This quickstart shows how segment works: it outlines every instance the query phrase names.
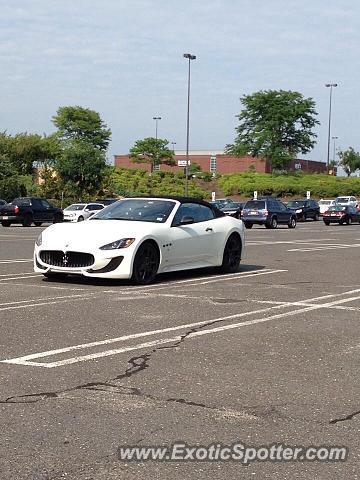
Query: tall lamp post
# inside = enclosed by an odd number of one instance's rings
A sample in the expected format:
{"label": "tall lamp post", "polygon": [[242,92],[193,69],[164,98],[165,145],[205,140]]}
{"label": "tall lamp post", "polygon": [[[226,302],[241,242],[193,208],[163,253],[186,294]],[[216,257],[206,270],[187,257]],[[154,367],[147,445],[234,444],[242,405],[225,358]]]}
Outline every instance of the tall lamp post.
{"label": "tall lamp post", "polygon": [[336,147],[336,141],[338,138],[338,136],[333,136],[331,137],[333,141],[333,160],[335,166]]}
{"label": "tall lamp post", "polygon": [[158,121],[161,120],[161,117],[153,117],[153,120],[155,120],[155,125],[156,125],[155,127],[156,141],[158,137]]}
{"label": "tall lamp post", "polygon": [[171,142],[172,148],[173,153],[175,153],[175,148],[176,142],[173,141]]}
{"label": "tall lamp post", "polygon": [[331,126],[331,118],[332,98],[332,91],[333,87],[337,87],[339,85],[335,83],[329,83],[324,85],[326,86],[324,87],[330,88],[329,105],[329,110],[328,129],[328,139],[327,158],[327,171],[329,171],[329,164],[330,150],[330,146]]}
{"label": "tall lamp post", "polygon": [[186,158],[185,181],[185,196],[188,196],[188,188],[189,166],[189,127],[190,105],[190,74],[191,70],[190,68],[191,60],[195,60],[196,56],[189,53],[186,53],[182,56],[187,59],[188,59],[188,77],[187,100],[187,124],[186,147]]}

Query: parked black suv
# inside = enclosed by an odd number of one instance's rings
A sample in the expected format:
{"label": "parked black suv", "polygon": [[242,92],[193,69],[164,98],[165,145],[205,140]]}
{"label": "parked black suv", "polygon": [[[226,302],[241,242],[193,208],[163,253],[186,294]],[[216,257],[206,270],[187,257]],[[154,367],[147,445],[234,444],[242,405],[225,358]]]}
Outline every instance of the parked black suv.
{"label": "parked black suv", "polygon": [[286,224],[290,228],[296,228],[296,214],[280,201],[278,199],[270,197],[265,197],[255,200],[250,200],[245,203],[242,212],[242,219],[246,228],[252,228],[254,224],[261,225],[265,225],[265,227],[274,229],[277,228],[278,224]]}
{"label": "parked black suv", "polygon": [[36,226],[40,226],[46,222],[57,223],[63,221],[63,214],[62,210],[51,205],[46,199],[35,197],[24,197],[20,198],[14,199],[12,203],[0,207],[0,222],[3,227],[8,227],[12,224],[21,224],[25,227],[29,227],[33,222]]}
{"label": "parked black suv", "polygon": [[314,221],[318,221],[320,217],[320,208],[319,204],[315,201],[310,199],[297,199],[287,203],[288,208],[289,208],[295,212],[298,220],[304,221],[308,218],[312,218]]}

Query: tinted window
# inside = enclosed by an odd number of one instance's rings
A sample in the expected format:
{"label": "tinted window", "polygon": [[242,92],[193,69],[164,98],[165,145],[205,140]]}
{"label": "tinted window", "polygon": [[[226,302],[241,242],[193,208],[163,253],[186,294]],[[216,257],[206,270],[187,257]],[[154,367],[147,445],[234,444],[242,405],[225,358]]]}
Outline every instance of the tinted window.
{"label": "tinted window", "polygon": [[283,211],[284,211],[288,210],[286,206],[280,202],[278,202],[279,206],[278,204],[280,210]]}
{"label": "tinted window", "polygon": [[288,202],[288,207],[293,208],[299,208],[304,207],[306,202],[304,201],[292,201]]}
{"label": "tinted window", "polygon": [[178,225],[183,217],[188,216],[194,218],[195,223],[201,222],[213,219],[214,215],[212,209],[204,205],[191,203],[183,203],[179,208],[174,218],[173,224]]}
{"label": "tinted window", "polygon": [[42,207],[45,208],[49,208],[51,207],[49,203],[45,200],[41,199],[40,202]]}
{"label": "tinted window", "polygon": [[29,198],[16,198],[18,199],[14,199],[12,203],[13,205],[24,206],[31,206],[31,199]]}
{"label": "tinted window", "polygon": [[102,210],[104,207],[102,205],[90,204],[91,205],[87,205],[89,206],[87,207],[89,211]]}
{"label": "tinted window", "polygon": [[246,209],[255,209],[253,210],[261,209],[265,209],[265,201],[257,201],[254,200],[246,202],[246,203],[244,207]]}

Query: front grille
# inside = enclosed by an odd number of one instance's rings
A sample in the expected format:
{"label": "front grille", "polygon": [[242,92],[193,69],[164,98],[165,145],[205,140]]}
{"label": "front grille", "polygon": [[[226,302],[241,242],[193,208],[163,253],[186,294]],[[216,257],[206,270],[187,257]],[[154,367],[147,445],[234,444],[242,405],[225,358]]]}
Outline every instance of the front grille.
{"label": "front grille", "polygon": [[40,257],[43,262],[48,265],[59,267],[70,268],[77,268],[88,267],[94,264],[94,256],[90,254],[81,252],[74,252],[70,251],[66,252],[60,251],[44,250],[40,252]]}

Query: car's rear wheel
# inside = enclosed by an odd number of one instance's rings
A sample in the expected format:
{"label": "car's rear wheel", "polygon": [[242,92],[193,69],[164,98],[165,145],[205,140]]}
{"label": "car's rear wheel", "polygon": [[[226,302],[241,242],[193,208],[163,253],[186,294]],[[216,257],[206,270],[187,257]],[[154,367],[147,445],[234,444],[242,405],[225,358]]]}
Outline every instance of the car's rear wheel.
{"label": "car's rear wheel", "polygon": [[26,214],[23,219],[22,222],[22,226],[25,227],[30,227],[31,225],[33,220],[31,215],[27,214]]}
{"label": "car's rear wheel", "polygon": [[270,224],[270,228],[272,229],[276,229],[278,225],[277,219],[274,216],[271,220]]}
{"label": "car's rear wheel", "polygon": [[63,218],[61,215],[55,215],[53,219],[53,223],[56,224],[54,223],[58,223],[62,222]]}
{"label": "car's rear wheel", "polygon": [[227,241],[224,249],[223,258],[222,264],[220,268],[223,273],[235,273],[239,268],[241,257],[242,246],[240,237],[236,234],[232,234]]}
{"label": "car's rear wheel", "polygon": [[253,226],[253,224],[248,222],[245,222],[245,228],[247,229],[251,229]]}
{"label": "car's rear wheel", "polygon": [[330,222],[329,221],[325,221],[324,219],[324,224],[327,226],[331,225],[330,224]]}
{"label": "car's rear wheel", "polygon": [[148,284],[153,282],[157,274],[158,269],[160,260],[159,256],[159,252],[157,246],[153,242],[147,241],[142,244],[139,248],[135,256],[133,264],[133,270],[132,279],[135,283],[140,284]]}
{"label": "car's rear wheel", "polygon": [[42,224],[42,222],[34,222],[34,223],[36,227],[40,227]]}
{"label": "car's rear wheel", "polygon": [[295,217],[292,217],[289,222],[288,224],[288,228],[295,228],[296,226],[296,221]]}
{"label": "car's rear wheel", "polygon": [[314,221],[319,221],[320,217],[318,213],[316,213],[314,217]]}
{"label": "car's rear wheel", "polygon": [[351,225],[352,223],[352,218],[349,216],[346,222],[348,224],[346,225]]}
{"label": "car's rear wheel", "polygon": [[0,223],[3,225],[1,226],[6,227],[10,227],[11,223],[7,221],[4,221]]}

